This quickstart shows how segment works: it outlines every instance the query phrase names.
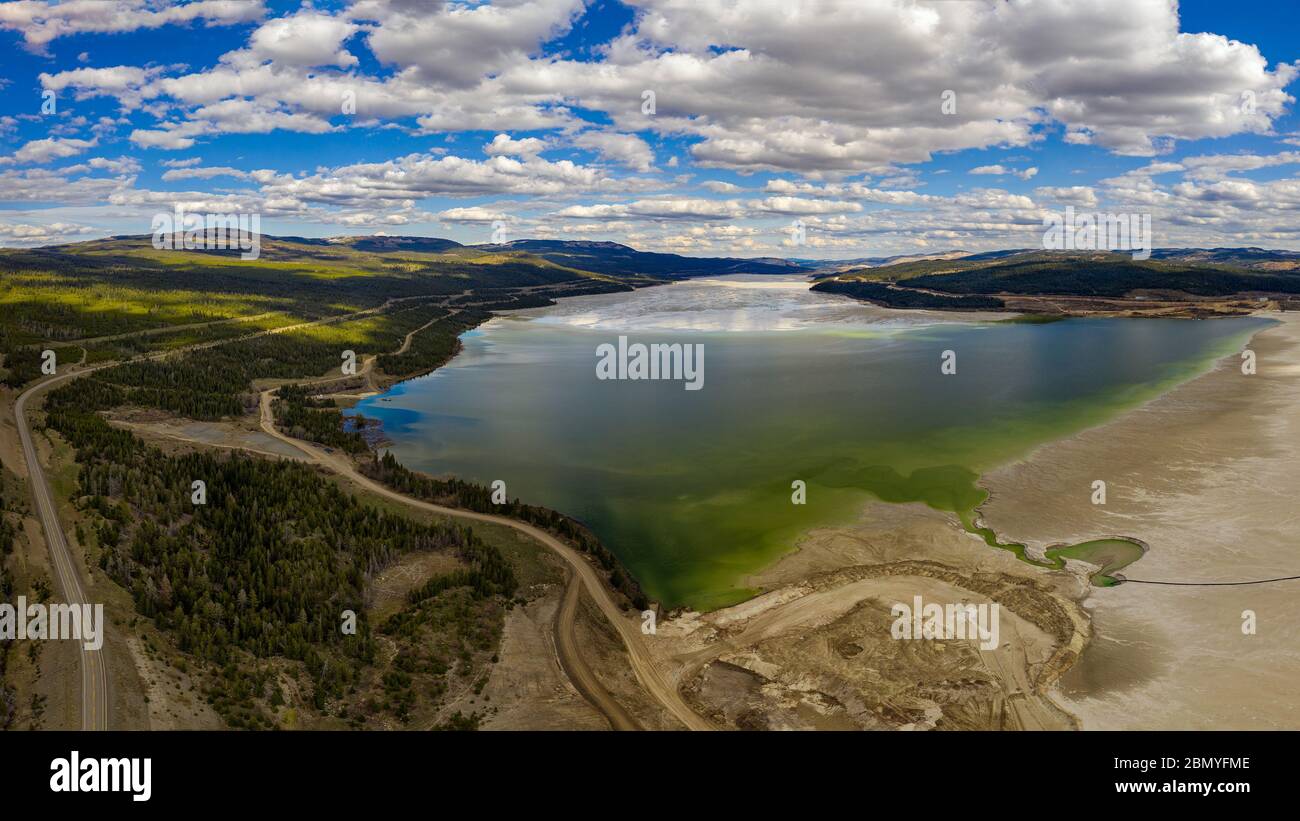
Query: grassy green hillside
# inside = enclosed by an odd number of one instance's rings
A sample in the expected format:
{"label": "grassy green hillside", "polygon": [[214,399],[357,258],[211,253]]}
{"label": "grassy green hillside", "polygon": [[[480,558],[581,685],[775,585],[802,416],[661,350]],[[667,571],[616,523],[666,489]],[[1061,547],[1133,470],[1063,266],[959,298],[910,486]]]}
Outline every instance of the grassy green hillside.
{"label": "grassy green hillside", "polygon": [[[472,249],[443,240],[388,242],[397,238],[346,238],[341,241],[263,237],[260,258],[246,262],[230,251],[170,251],[153,249],[149,236],[121,237],[42,249],[0,251],[0,349],[8,372],[0,374],[10,384],[21,384],[36,374],[32,347],[57,346],[109,336],[136,335],[132,340],[114,340],[116,347],[139,351],[179,345],[223,335],[239,335],[239,328],[209,325],[200,331],[191,326],[242,320],[274,326],[374,307],[387,300],[426,296],[490,295],[505,308],[547,303],[535,290],[559,286],[584,292],[608,292],[654,281],[644,277],[619,278],[563,266],[525,251]],[[12,376],[16,366],[22,371],[20,379]]]}

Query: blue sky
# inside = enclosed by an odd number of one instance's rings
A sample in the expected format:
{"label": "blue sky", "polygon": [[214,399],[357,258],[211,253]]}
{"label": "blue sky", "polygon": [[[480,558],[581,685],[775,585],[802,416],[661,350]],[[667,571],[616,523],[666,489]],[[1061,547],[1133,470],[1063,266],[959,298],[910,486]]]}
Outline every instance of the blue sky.
{"label": "blue sky", "polygon": [[153,214],[174,209],[260,213],[267,232],[315,236],[386,233],[444,236],[473,244],[497,237],[613,240],[641,248],[701,255],[840,257],[1035,246],[1041,240],[1043,215],[1064,209],[1152,214],[1156,246],[1243,245],[1300,248],[1300,143],[1295,108],[1300,12],[1287,4],[1193,0],[1014,0],[1007,2],[641,0],[538,0],[492,4],[407,0],[314,2],[105,0],[93,4],[0,3],[7,115],[0,116],[0,245],[34,245],[148,231]]}

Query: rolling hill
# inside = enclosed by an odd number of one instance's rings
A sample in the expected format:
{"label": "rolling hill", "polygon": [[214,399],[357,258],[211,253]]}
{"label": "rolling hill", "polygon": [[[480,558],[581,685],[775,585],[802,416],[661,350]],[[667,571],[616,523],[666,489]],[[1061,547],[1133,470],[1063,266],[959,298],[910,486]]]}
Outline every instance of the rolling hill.
{"label": "rolling hill", "polygon": [[798,263],[778,258],[737,258],[691,257],[675,254],[638,251],[628,246],[610,242],[535,240],[517,240],[505,244],[472,246],[484,250],[526,252],[567,267],[614,276],[638,275],[671,278],[734,274],[778,274],[803,273],[806,269]]}

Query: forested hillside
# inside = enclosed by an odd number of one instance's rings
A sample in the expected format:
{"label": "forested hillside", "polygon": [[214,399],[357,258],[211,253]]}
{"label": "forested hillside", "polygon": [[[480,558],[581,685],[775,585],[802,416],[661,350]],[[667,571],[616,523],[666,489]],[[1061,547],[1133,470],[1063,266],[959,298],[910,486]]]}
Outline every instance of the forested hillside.
{"label": "forested hillside", "polygon": [[1064,295],[1121,297],[1134,291],[1174,291],[1206,297],[1255,292],[1300,294],[1300,275],[1288,266],[1274,270],[1210,261],[1220,259],[1238,260],[1232,256],[1206,256],[1206,261],[1187,253],[1167,259],[1134,260],[1128,253],[1089,253],[1025,252],[1007,256],[973,255],[956,259],[914,261],[885,267],[855,269],[821,281],[817,289],[827,290],[821,283],[842,282],[893,282],[909,288],[921,288],[955,294],[983,294]]}
{"label": "forested hillside", "polygon": [[[480,689],[496,656],[506,612],[518,602],[516,570],[497,547],[450,520],[424,521],[350,493],[307,466],[191,446],[161,448],[108,421],[121,412],[165,414],[167,418],[247,424],[255,415],[260,390],[279,384],[273,415],[283,431],[371,461],[362,420],[345,421],[332,401],[318,399],[307,382],[324,378],[336,385],[406,377],[438,368],[456,354],[459,335],[499,310],[550,303],[550,295],[625,290],[630,286],[517,253],[470,254],[444,261],[400,243],[376,253],[312,242],[272,242],[263,261],[236,264],[219,254],[171,258],[129,239],[92,243],[73,251],[0,253],[0,298],[11,311],[0,316],[4,384],[19,389],[41,376],[42,348],[54,348],[60,374],[76,363],[98,368],[49,392],[36,419],[53,441],[69,445],[76,462],[71,523],[89,561],[129,595],[132,609],[162,641],[145,640],[152,653],[195,679],[207,704],[229,727],[388,726],[411,723],[451,729],[475,728],[482,715],[443,712],[444,700]],[[616,586],[640,603],[644,598],[593,534],[560,513],[514,503],[491,510],[545,526],[598,558]],[[445,556],[431,574],[379,618],[371,618],[375,578],[411,556]],[[420,477],[413,487],[435,488],[444,503],[476,509],[486,506],[487,488]],[[0,647],[0,724],[24,714],[39,722],[40,703],[19,704],[4,672],[11,648]],[[19,593],[1,562],[0,585],[6,600]],[[384,478],[418,477],[390,460]],[[0,515],[0,541],[10,542],[9,517]],[[201,503],[192,496],[195,481],[204,483]],[[355,615],[355,631],[342,629],[348,613]],[[424,255],[399,262],[390,255]]]}
{"label": "forested hillside", "polygon": [[1088,314],[1189,316],[1238,315],[1253,311],[1260,300],[1273,302],[1284,311],[1300,304],[1300,270],[1289,252],[1272,252],[1255,249],[1178,249],[1155,254],[1149,260],[1135,260],[1130,253],[1029,251],[972,254],[954,258],[913,260],[877,267],[863,267],[819,277],[812,290],[842,294],[888,307],[952,310],[1011,310],[1058,315]]}
{"label": "forested hillside", "polygon": [[[359,723],[379,710],[408,716],[415,697],[406,686],[367,707],[347,698],[386,675],[372,668],[376,661],[373,628],[366,616],[367,581],[399,556],[412,551],[447,551],[465,565],[437,593],[451,595],[464,586],[477,598],[498,598],[498,609],[514,595],[515,581],[509,563],[466,528],[450,523],[423,524],[366,504],[300,464],[202,452],[168,454],[111,425],[81,401],[86,397],[71,386],[54,391],[48,404],[48,427],[73,445],[80,469],[75,501],[83,515],[93,561],[132,596],[137,612],[174,637],[178,650],[211,667],[210,703],[233,727],[275,727],[274,709],[282,703],[277,680],[259,660],[282,659],[300,662],[314,709],[354,710],[349,716]],[[355,635],[341,630],[345,610],[357,614]],[[206,498],[201,505],[193,502],[192,482],[204,481]],[[429,677],[445,679],[453,670],[425,671]]]}

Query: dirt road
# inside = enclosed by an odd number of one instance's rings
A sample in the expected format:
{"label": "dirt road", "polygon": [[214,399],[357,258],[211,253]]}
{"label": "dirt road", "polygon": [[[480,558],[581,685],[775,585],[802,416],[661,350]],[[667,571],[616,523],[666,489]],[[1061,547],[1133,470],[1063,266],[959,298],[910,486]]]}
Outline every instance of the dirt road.
{"label": "dirt road", "polygon": [[596,707],[610,723],[612,730],[639,730],[640,726],[609,693],[595,676],[578,649],[575,629],[577,610],[584,586],[576,574],[570,573],[560,609],[555,620],[555,645],[561,665],[570,681],[589,703]]}
{"label": "dirt road", "polygon": [[[674,685],[662,674],[642,640],[638,623],[628,619],[614,601],[594,567],[578,551],[537,527],[505,517],[446,507],[406,496],[360,474],[348,459],[338,454],[327,453],[312,444],[285,436],[275,428],[271,407],[274,389],[261,394],[261,426],[265,432],[297,448],[317,464],[343,476],[369,491],[408,505],[446,516],[505,525],[525,534],[557,553],[574,569],[589,595],[621,637],[634,673],[645,691],[686,727],[693,730],[709,730],[713,727],[687,705]],[[569,613],[570,630],[577,602]]]}
{"label": "dirt road", "polygon": [[[48,482],[38,456],[26,416],[27,404],[31,398],[51,388],[81,376],[123,363],[109,362],[77,370],[67,370],[26,389],[15,401],[14,414],[33,495],[50,554],[56,582],[63,600],[71,604],[88,604],[76,562],[69,549]],[[86,730],[109,729],[109,705],[106,646],[90,651],[82,646],[82,728]],[[280,334],[316,325],[333,323],[381,311],[410,297],[387,300],[383,305],[355,312],[252,333],[235,338],[202,343],[173,351],[156,353],[135,357],[128,361],[153,360],[271,334]],[[100,631],[107,631],[107,625],[99,625]]]}
{"label": "dirt road", "polygon": [[[561,662],[574,685],[606,715],[615,729],[636,729],[638,725],[600,684],[577,650],[574,625],[580,592],[583,588],[619,633],[634,673],[646,692],[690,730],[706,730],[714,728],[688,706],[654,662],[639,633],[639,623],[625,617],[605,587],[596,569],[577,551],[539,528],[508,518],[440,506],[402,495],[358,473],[350,462],[280,433],[274,426],[271,411],[272,390],[261,394],[261,426],[264,431],[294,448],[312,462],[339,473],[364,488],[399,502],[447,516],[505,525],[527,535],[560,555],[574,571],[556,625],[556,643]],[[87,368],[67,371],[27,389],[15,402],[15,416],[41,521],[62,597],[69,603],[85,603],[85,595],[77,567],[71,554],[25,416],[29,398],[72,379],[123,363],[109,362]],[[110,707],[104,647],[94,651],[82,650],[83,729],[108,729]],[[271,334],[281,334],[316,325],[330,324],[385,310],[395,304],[420,297],[391,298],[381,306],[183,348],[135,357],[129,361],[153,360]],[[407,335],[402,347],[406,349],[420,328]]]}
{"label": "dirt road", "polygon": [[51,341],[46,343],[46,347],[52,348],[93,345],[108,342],[211,327],[219,325],[252,322],[271,317],[281,312],[270,311],[259,314],[184,324],[159,327],[96,337]]}

